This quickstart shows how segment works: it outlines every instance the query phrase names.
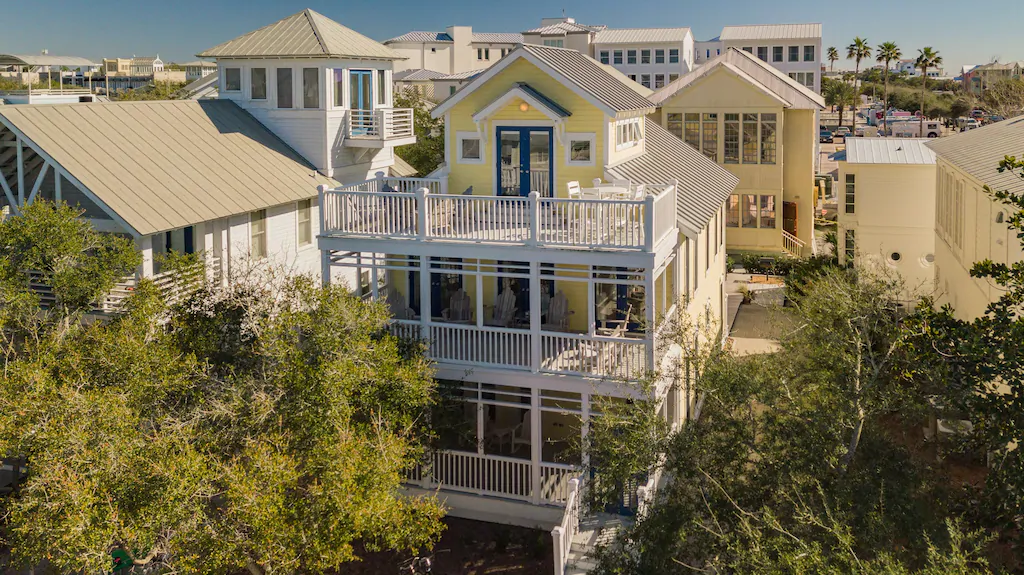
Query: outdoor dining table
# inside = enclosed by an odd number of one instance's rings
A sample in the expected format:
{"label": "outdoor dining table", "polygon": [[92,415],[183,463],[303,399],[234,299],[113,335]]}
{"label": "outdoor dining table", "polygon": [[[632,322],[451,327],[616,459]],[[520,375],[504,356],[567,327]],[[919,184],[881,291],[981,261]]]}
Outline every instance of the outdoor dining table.
{"label": "outdoor dining table", "polygon": [[581,188],[580,190],[582,199],[599,199],[603,200],[622,199],[630,199],[630,192],[628,188],[615,186],[599,186],[601,187]]}

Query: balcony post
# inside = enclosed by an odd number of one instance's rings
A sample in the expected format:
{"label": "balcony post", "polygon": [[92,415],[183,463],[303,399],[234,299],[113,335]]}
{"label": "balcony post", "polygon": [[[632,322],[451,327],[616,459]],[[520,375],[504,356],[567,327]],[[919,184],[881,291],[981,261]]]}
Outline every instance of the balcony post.
{"label": "balcony post", "polygon": [[[541,364],[541,337],[542,319],[541,298],[540,263],[532,260],[529,265],[530,304],[530,312],[529,317],[531,334],[530,339],[530,366],[533,373],[539,372]],[[536,193],[532,191],[531,196]]]}
{"label": "balcony post", "polygon": [[655,307],[656,277],[657,269],[648,267],[645,271],[645,292],[644,296],[646,329],[646,338],[647,343],[646,356],[646,371],[656,371],[655,360],[655,329],[656,311]]}
{"label": "balcony post", "polygon": [[531,402],[530,419],[529,423],[531,427],[530,439],[531,455],[531,493],[533,504],[538,505],[541,501],[541,481],[540,477],[541,463],[541,454],[542,438],[539,390],[536,386],[531,389]]}
{"label": "balcony post", "polygon": [[429,236],[429,218],[427,202],[429,191],[424,187],[416,190],[417,214],[417,221],[418,227],[417,234],[418,240],[423,241]]}
{"label": "balcony post", "polygon": [[320,185],[317,187],[318,193],[319,221],[319,230],[320,234],[326,233],[327,228],[326,224],[327,218],[326,213],[327,209],[326,202],[326,192],[328,189],[326,185]]}
{"label": "balcony post", "polygon": [[644,219],[643,223],[645,236],[644,245],[647,252],[653,252],[655,240],[655,195],[647,195],[644,199]]}
{"label": "balcony post", "polygon": [[539,244],[540,236],[539,198],[538,191],[531,191],[528,196],[529,200],[528,206],[530,217],[530,234],[526,244],[530,246],[535,246]]}
{"label": "balcony post", "polygon": [[432,315],[431,308],[431,279],[429,269],[429,257],[424,255],[420,257],[419,265],[420,267],[419,279],[420,301],[420,323],[421,331],[420,335],[421,339],[430,340],[429,324]]}

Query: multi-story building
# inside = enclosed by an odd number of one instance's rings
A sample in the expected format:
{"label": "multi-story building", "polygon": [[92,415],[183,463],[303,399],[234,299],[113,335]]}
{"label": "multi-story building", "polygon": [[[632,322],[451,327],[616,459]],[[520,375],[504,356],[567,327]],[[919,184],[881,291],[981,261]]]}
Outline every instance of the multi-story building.
{"label": "multi-story building", "polygon": [[815,92],[821,94],[822,25],[817,23],[807,24],[753,25],[747,26],[726,26],[719,37],[723,52],[730,47],[751,53],[761,60],[768,63]]}
{"label": "multi-story building", "polygon": [[824,106],[823,98],[809,88],[747,51],[731,48],[653,94],[650,99],[661,107],[657,118],[662,126],[739,178],[739,185],[729,199],[726,212],[727,246],[732,251],[788,253],[795,256],[809,255],[813,249],[814,167],[818,131],[817,114]]}
{"label": "multi-story building", "polygon": [[604,64],[611,65],[634,81],[647,88],[658,90],[692,69],[694,64],[694,43],[693,36],[689,28],[638,28],[636,29],[607,29],[597,32],[594,38],[592,48],[594,57]]}
{"label": "multi-story building", "polygon": [[114,76],[152,76],[156,73],[164,71],[164,64],[158,55],[154,57],[108,58],[103,58],[103,70],[105,75]]}
{"label": "multi-story building", "polygon": [[696,64],[702,64],[720,55],[723,49],[723,44],[719,37],[716,37],[706,41],[697,41],[694,43],[695,53],[695,58],[694,60]]}
{"label": "multi-story building", "polygon": [[977,66],[970,73],[970,91],[975,95],[980,96],[993,85],[999,81],[1011,79],[1020,79],[1024,73],[1024,61],[1020,62],[1013,62],[1003,63],[995,62]]}
{"label": "multi-story building", "polygon": [[1010,208],[996,201],[985,192],[985,185],[996,191],[1005,190],[1017,195],[1024,194],[1024,180],[1014,173],[998,171],[999,162],[1007,156],[1024,157],[1024,118],[1014,118],[949,137],[930,140],[927,145],[936,153],[937,165],[935,192],[935,274],[938,305],[951,303],[958,318],[969,320],[984,314],[986,306],[1000,297],[1004,292],[1000,287],[984,279],[971,277],[970,270],[976,262],[989,259],[998,264],[1016,265],[1024,259],[1024,251],[1015,232],[1006,226],[1012,212]]}
{"label": "multi-story building", "polygon": [[184,69],[186,81],[191,82],[208,76],[217,72],[217,63],[207,61],[197,60],[178,65]]}
{"label": "multi-story building", "polygon": [[932,294],[934,282],[935,244],[935,198],[936,164],[935,153],[925,145],[928,139],[870,138],[849,138],[844,152],[838,153],[838,253],[840,261],[872,266],[899,273],[904,282],[905,300],[914,301],[920,296]]}
{"label": "multi-story building", "polygon": [[575,18],[567,17],[541,19],[540,27],[522,32],[523,43],[576,50],[586,55],[593,56],[592,45],[596,34],[607,27],[600,25],[587,25],[576,22]]}
{"label": "multi-story building", "polygon": [[[677,313],[693,320],[684,342],[697,335],[697,326],[721,326],[724,304],[725,204],[738,180],[647,117],[656,107],[633,83],[576,50],[524,44],[472,80],[431,111],[445,123],[445,164],[435,177],[416,179],[377,177],[362,183],[321,190],[323,229],[319,239],[325,278],[336,268],[359,270],[363,295],[389,305],[394,332],[427,340],[437,374],[456,401],[455,421],[426,465],[410,473],[411,489],[423,494],[439,489],[453,515],[558,529],[561,544],[572,541],[575,487],[580,472],[570,446],[578,443],[598,397],[626,399],[654,393],[667,419],[677,425],[691,414],[690,373],[678,363],[681,342],[666,335]],[[624,506],[636,504],[635,489],[624,488]],[[650,392],[638,384],[656,373]]]}
{"label": "multi-story building", "polygon": [[514,33],[474,33],[471,26],[448,26],[444,32],[434,32],[414,31],[387,40],[382,43],[400,55],[403,59],[395,62],[395,72],[410,70],[427,70],[446,75],[467,72],[485,68],[496,62],[508,53],[518,44],[523,42],[522,35]]}
{"label": "multi-story building", "polygon": [[425,69],[408,69],[399,72],[395,72],[393,77],[395,90],[399,92],[408,91],[415,92],[424,98],[431,101],[436,100],[433,81],[438,78],[445,77],[446,75],[436,71]]}

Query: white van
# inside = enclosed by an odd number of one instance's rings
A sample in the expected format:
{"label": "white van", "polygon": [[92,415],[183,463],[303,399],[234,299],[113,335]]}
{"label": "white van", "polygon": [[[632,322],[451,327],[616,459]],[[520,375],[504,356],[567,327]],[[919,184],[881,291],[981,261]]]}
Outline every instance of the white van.
{"label": "white van", "polygon": [[921,135],[921,125],[920,120],[905,121],[897,122],[890,125],[891,132],[895,137],[912,138],[917,138],[921,137],[934,138],[941,136],[942,129],[940,122],[926,120],[924,123],[924,133]]}

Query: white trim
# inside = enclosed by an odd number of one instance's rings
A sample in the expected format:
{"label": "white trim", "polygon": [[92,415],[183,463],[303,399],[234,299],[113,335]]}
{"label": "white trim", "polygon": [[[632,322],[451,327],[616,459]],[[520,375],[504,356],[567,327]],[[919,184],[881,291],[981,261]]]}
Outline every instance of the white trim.
{"label": "white trim", "polygon": [[[615,147],[616,151],[621,151],[633,148],[642,144],[644,140],[644,136],[642,132],[640,118],[629,118],[625,119],[616,120],[613,125]],[[636,125],[637,139],[626,141],[620,144],[618,141],[617,133],[620,126],[629,126]]]}
{"label": "white trim", "polygon": [[[480,165],[485,164],[486,160],[485,147],[485,141],[478,132],[459,131],[455,133],[456,147],[456,160],[458,164],[471,164]],[[467,158],[462,155],[463,149],[463,140],[477,140],[479,144],[479,158]]]}
{"label": "white trim", "polygon": [[[239,65],[240,66],[224,66],[223,87],[224,92],[229,93],[236,93],[241,94],[244,90],[244,81],[243,66]],[[238,70],[239,80],[239,88],[236,90],[229,90],[227,87],[227,70]]]}
{"label": "white trim", "polygon": [[[592,167],[596,165],[596,147],[597,133],[570,132],[564,134],[565,140],[565,155],[564,162],[566,166],[581,166]],[[573,141],[588,141],[590,144],[590,161],[573,161],[571,158],[571,150]]]}
{"label": "white trim", "polygon": [[514,98],[518,97],[537,109],[554,122],[559,122],[564,121],[565,117],[558,114],[546,103],[536,98],[520,86],[514,86],[497,99],[492,102],[472,116],[473,122],[479,122],[489,118],[495,113],[502,109],[506,105]]}

